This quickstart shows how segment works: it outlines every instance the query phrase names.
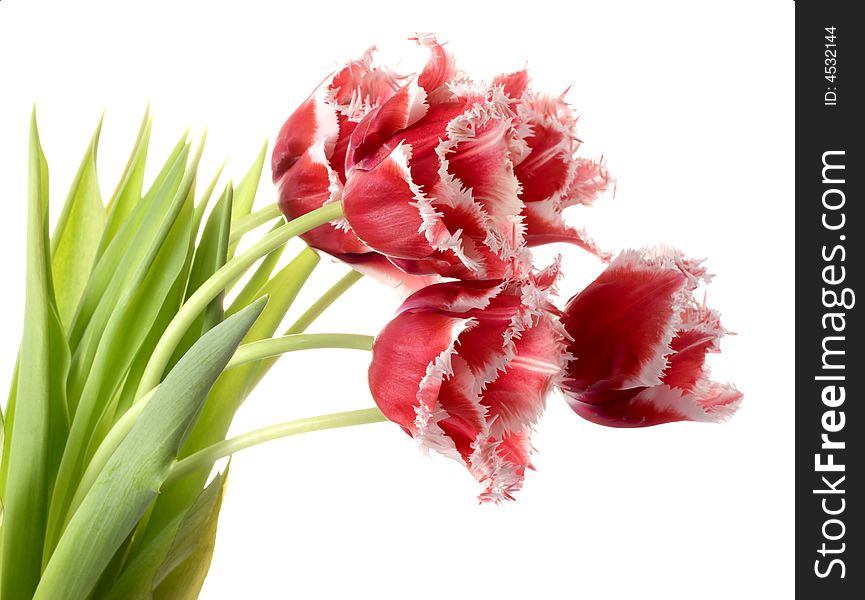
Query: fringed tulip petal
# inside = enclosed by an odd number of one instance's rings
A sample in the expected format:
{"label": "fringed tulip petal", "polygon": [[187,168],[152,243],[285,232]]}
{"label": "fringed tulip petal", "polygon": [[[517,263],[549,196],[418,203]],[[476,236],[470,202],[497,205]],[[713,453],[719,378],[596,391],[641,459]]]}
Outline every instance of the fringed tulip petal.
{"label": "fringed tulip petal", "polygon": [[523,212],[525,218],[526,238],[527,246],[532,247],[552,243],[567,243],[576,245],[606,262],[610,260],[611,254],[601,249],[585,230],[572,227],[566,224],[561,213],[561,207],[557,202],[549,201],[536,202],[527,204]]}
{"label": "fringed tulip petal", "polygon": [[455,77],[456,71],[454,58],[443,46],[437,42],[435,35],[431,34],[419,34],[415,39],[417,43],[428,49],[430,53],[430,57],[418,79],[418,84],[430,94],[436,94],[436,97],[443,95],[435,93]]}
{"label": "fringed tulip petal", "polygon": [[504,93],[510,98],[514,100],[520,100],[529,87],[530,79],[527,69],[523,69],[518,71],[506,74],[502,74],[495,77],[492,82],[492,87],[501,86]]}
{"label": "fringed tulip petal", "polygon": [[[403,130],[423,117],[429,107],[425,104],[426,94],[423,89],[415,85],[406,85],[401,88],[389,99],[369,112],[353,130],[345,160],[345,170],[349,171],[366,156],[379,148],[396,133]],[[366,163],[362,168],[371,169],[377,163]]]}
{"label": "fringed tulip petal", "polygon": [[431,256],[435,250],[456,249],[459,242],[447,230],[438,215],[411,178],[408,165],[411,148],[400,145],[383,161],[370,171],[355,169],[347,180],[343,195],[345,216],[354,231],[366,244],[387,256],[406,259],[421,259]]}

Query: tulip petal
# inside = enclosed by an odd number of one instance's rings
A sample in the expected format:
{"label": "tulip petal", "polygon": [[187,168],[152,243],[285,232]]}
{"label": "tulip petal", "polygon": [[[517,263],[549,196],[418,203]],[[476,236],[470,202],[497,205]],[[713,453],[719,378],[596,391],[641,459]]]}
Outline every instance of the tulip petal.
{"label": "tulip petal", "polygon": [[[377,251],[387,255],[396,265],[412,273],[437,273],[447,276],[470,276],[470,271],[477,271],[478,265],[464,252],[462,230],[450,231],[431,201],[413,181],[408,165],[412,152],[410,147],[399,145],[387,158],[370,171],[357,168],[352,171],[345,186],[343,197],[346,219],[361,240]],[[417,261],[413,264],[404,264],[401,259]],[[434,270],[424,271],[422,266],[427,266]]]}
{"label": "tulip petal", "polygon": [[487,502],[499,503],[505,500],[514,500],[513,494],[522,487],[525,470],[529,465],[528,459],[531,449],[529,440],[530,431],[527,427],[524,431],[510,434],[504,438],[500,439],[489,436],[487,432],[481,432],[472,445],[473,451],[469,459],[470,472],[486,487],[477,499],[482,503]]}
{"label": "tulip petal", "polygon": [[505,254],[513,254],[523,243],[523,229],[521,213],[524,204],[519,199],[520,185],[516,178],[511,160],[516,134],[512,126],[513,113],[509,109],[506,101],[496,99],[479,101],[461,115],[452,120],[447,127],[447,139],[440,144],[436,151],[442,161],[442,179],[449,175],[458,180],[462,186],[469,190],[474,200],[490,218],[490,231],[494,233]]}
{"label": "tulip petal", "polygon": [[718,313],[702,306],[685,308],[675,335],[670,343],[671,354],[662,379],[664,383],[672,387],[691,393],[706,379],[705,357],[708,352],[719,352],[720,340],[727,332],[721,325]]}
{"label": "tulip petal", "polygon": [[392,96],[403,84],[406,77],[398,74],[385,67],[372,67],[373,59],[376,48],[371,46],[359,59],[351,61],[333,77],[327,89],[327,102],[339,112],[354,121],[358,121],[371,110]]}
{"label": "tulip petal", "polygon": [[434,207],[449,230],[458,230],[462,232],[462,250],[471,273],[463,275],[453,272],[452,276],[464,278],[493,279],[503,279],[513,276],[517,276],[527,271],[530,265],[530,257],[524,248],[511,246],[510,238],[497,231],[490,217],[479,203],[475,201],[470,190],[465,189],[460,181],[447,172],[447,161],[442,161],[439,181],[431,187],[430,195]]}
{"label": "tulip petal", "polygon": [[299,158],[317,142],[321,142],[332,145],[337,133],[337,127],[336,116],[333,110],[322,101],[317,94],[313,94],[289,117],[282,127],[275,142],[272,157],[272,174],[274,183],[279,181],[286,171],[290,169]]}
{"label": "tulip petal", "polygon": [[654,253],[632,251],[623,253],[592,283],[569,302],[565,310],[565,327],[573,338],[568,350],[576,357],[569,370],[570,387],[582,390],[598,387],[604,389],[618,389],[659,384],[680,313],[692,299],[690,294],[698,278],[706,273],[691,261],[684,260],[679,252],[663,249]]}
{"label": "tulip petal", "polygon": [[432,254],[433,250],[426,236],[422,233],[425,228],[434,230],[432,235],[447,236],[443,225],[436,221],[434,213],[423,215],[418,205],[423,196],[412,181],[407,164],[410,148],[399,145],[385,160],[369,171],[356,169],[350,173],[343,194],[345,216],[358,237],[371,247],[389,256],[401,258],[423,258]]}
{"label": "tulip petal", "polygon": [[736,411],[742,400],[743,395],[733,385],[712,383],[699,394],[693,394],[661,385],[644,388],[635,395],[631,396],[626,395],[622,400],[597,404],[587,404],[568,396],[569,405],[582,417],[597,424],[613,427],[642,427],[680,421],[724,422]]}
{"label": "tulip petal", "polygon": [[525,237],[527,245],[531,247],[552,243],[569,243],[577,246],[596,256],[606,262],[611,258],[611,254],[601,249],[585,230],[572,227],[565,223],[561,210],[561,205],[551,198],[550,200],[528,203],[523,212],[525,219],[526,233]]}
{"label": "tulip petal", "polygon": [[545,200],[565,189],[570,179],[572,164],[570,134],[557,125],[532,122],[532,133],[524,139],[530,150],[528,156],[515,167],[516,175],[522,185],[521,199],[527,203]]}
{"label": "tulip petal", "polygon": [[454,344],[461,333],[474,323],[470,320],[429,312],[407,312],[396,316],[377,336],[373,345],[373,357],[369,371],[369,384],[374,400],[388,419],[412,430],[417,416],[416,408],[422,405],[432,412],[436,407],[436,398],[443,379],[452,373],[450,358],[454,351]]}
{"label": "tulip petal", "polygon": [[[294,219],[337,199],[342,187],[335,172],[331,169],[325,157],[323,143],[319,142],[301,155],[290,169],[286,171],[279,181],[279,205],[282,212],[289,220]],[[333,223],[327,223],[300,236],[310,245],[333,254],[348,253],[369,252],[369,248],[362,243],[353,232],[343,230]]]}
{"label": "tulip petal", "polygon": [[447,313],[464,314],[474,310],[484,309],[488,307],[493,299],[500,294],[504,284],[496,281],[464,281],[459,282],[445,282],[432,285],[421,290],[405,301],[398,312],[404,312],[410,310],[432,310]]}
{"label": "tulip petal", "polygon": [[[544,411],[546,397],[561,376],[566,359],[563,342],[564,338],[559,322],[547,316],[538,319],[534,325],[522,331],[514,344],[514,355],[494,380],[485,386],[482,397],[482,403],[490,409],[490,415],[497,417],[492,431],[518,431],[526,424],[533,425]],[[464,354],[461,346],[460,355]]]}
{"label": "tulip petal", "polygon": [[407,273],[395,265],[384,256],[372,251],[361,253],[330,253],[334,258],[350,265],[355,270],[366,275],[395,290],[400,298],[404,298],[426,287],[440,282],[441,278],[437,275],[417,274]]}
{"label": "tulip petal", "polygon": [[419,34],[412,39],[429,50],[430,58],[418,79],[418,84],[424,89],[431,94],[449,82],[456,74],[455,62],[453,56],[443,46],[437,42],[435,35],[431,34]]}
{"label": "tulip petal", "polygon": [[590,205],[602,194],[615,185],[602,160],[596,161],[584,158],[577,158],[575,162],[572,179],[562,199],[562,206],[565,207],[577,204]]}
{"label": "tulip petal", "polygon": [[501,86],[505,94],[509,97],[515,100],[519,100],[529,87],[530,80],[527,69],[523,69],[518,71],[506,74],[501,74],[495,77],[492,82],[492,86]]}
{"label": "tulip petal", "polygon": [[[372,152],[380,148],[382,144],[398,132],[415,123],[425,115],[428,108],[425,102],[426,94],[423,88],[409,84],[401,88],[387,101],[370,111],[358,124],[352,133],[345,159],[345,170],[350,170]],[[378,162],[369,161],[361,167],[367,170],[374,168]]]}
{"label": "tulip petal", "polygon": [[346,180],[346,169],[345,165],[351,136],[358,123],[350,120],[344,115],[337,113],[338,133],[329,162],[332,167],[337,173],[343,185]]}
{"label": "tulip petal", "polygon": [[351,159],[358,169],[371,170],[394,151],[401,143],[412,148],[413,159],[410,166],[412,178],[421,189],[428,192],[432,184],[438,179],[439,159],[435,149],[446,135],[447,126],[455,118],[465,111],[466,103],[461,100],[429,105],[427,111],[421,119],[382,142],[380,147],[367,155],[362,159]]}

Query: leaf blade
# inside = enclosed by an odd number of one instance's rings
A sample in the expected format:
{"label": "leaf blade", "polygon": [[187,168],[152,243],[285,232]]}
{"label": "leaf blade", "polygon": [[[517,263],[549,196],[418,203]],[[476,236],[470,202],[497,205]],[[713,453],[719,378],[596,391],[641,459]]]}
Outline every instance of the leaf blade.
{"label": "leaf blade", "polygon": [[34,596],[35,600],[45,600],[58,597],[84,598],[90,593],[114,554],[157,495],[175,457],[198,414],[210,388],[263,308],[263,302],[258,302],[212,329],[197,342],[168,375],[152,397],[134,426],[109,460],[69,523],[45,569]]}
{"label": "leaf blade", "polygon": [[41,147],[34,109],[31,121],[30,135],[25,322],[17,377],[15,415],[9,449],[2,547],[15,550],[3,552],[1,569],[0,596],[8,600],[30,597],[39,582],[43,539],[47,516],[47,507],[56,466],[53,462],[50,437],[60,416],[57,412],[56,386],[52,384],[52,344],[63,344],[66,340],[54,338],[58,331],[62,331],[53,296],[47,227],[48,191],[47,163]]}
{"label": "leaf blade", "polygon": [[63,325],[68,329],[76,313],[79,301],[89,278],[95,260],[105,224],[106,217],[99,186],[96,164],[98,145],[102,124],[100,120],[71,187],[51,240],[51,261],[57,305]]}

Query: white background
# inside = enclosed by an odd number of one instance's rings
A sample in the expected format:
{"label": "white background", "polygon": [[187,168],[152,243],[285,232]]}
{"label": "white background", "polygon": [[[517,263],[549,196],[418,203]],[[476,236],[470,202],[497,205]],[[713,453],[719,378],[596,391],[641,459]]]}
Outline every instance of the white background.
{"label": "white background", "polygon": [[[736,2],[431,2],[48,2],[5,0],[0,5],[0,250],[6,292],[1,296],[0,385],[9,381],[20,334],[23,303],[27,130],[31,106],[36,101],[56,214],[103,108],[106,112],[98,164],[106,198],[118,179],[148,99],[155,120],[150,157],[162,158],[187,126],[195,139],[207,126],[206,175],[228,157],[227,176],[240,178],[266,138],[273,139],[284,119],[329,71],[374,43],[396,56],[418,56],[406,37],[418,30],[439,32],[465,69],[481,79],[529,64],[536,88],[559,92],[570,85],[588,156],[604,154],[619,183],[617,196],[569,217],[590,226],[602,245],[616,249],[663,241],[703,258],[716,275],[707,297],[733,331],[712,363],[717,380],[734,380],[746,396],[741,412],[723,426],[686,423],[639,430],[607,429],[581,420],[555,395],[535,437],[536,464],[516,502],[497,507],[476,505],[477,484],[456,462],[423,458],[396,425],[378,424],[278,441],[241,453],[234,459],[215,555],[202,598],[694,598],[792,598],[793,524],[793,3]],[[238,414],[233,433],[301,416],[373,405],[365,384],[366,354],[332,349],[286,356]],[[398,298],[372,281],[361,281],[313,329],[375,334],[396,307]],[[539,252],[539,260],[565,253],[564,300],[595,276],[601,267],[572,247]],[[345,271],[344,266],[323,264],[299,299],[292,317]],[[257,205],[276,198],[266,170]]]}

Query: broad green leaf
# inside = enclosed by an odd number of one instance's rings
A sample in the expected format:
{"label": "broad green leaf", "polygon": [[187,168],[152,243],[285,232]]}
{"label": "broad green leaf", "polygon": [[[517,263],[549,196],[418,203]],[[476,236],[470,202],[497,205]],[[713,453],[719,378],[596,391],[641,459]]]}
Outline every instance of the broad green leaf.
{"label": "broad green leaf", "polygon": [[210,566],[215,545],[218,520],[227,482],[228,468],[225,474],[214,479],[199,497],[185,517],[179,528],[174,544],[154,580],[155,587],[153,595],[155,600],[195,600],[199,595]]}
{"label": "broad green leaf", "polygon": [[101,257],[111,242],[117,234],[141,198],[149,141],[152,125],[148,107],[143,119],[132,151],[120,181],[106,207],[107,220],[97,252],[97,259]]}
{"label": "broad green leaf", "polygon": [[[26,290],[24,332],[19,359],[15,411],[8,462],[2,544],[8,551],[3,552],[0,576],[0,595],[6,600],[30,599],[39,580],[43,539],[49,497],[57,467],[55,442],[62,442],[67,424],[64,398],[56,396],[66,372],[63,363],[67,350],[53,295],[47,222],[48,200],[48,176],[47,163],[41,148],[34,109],[30,133]],[[60,440],[51,440],[54,435],[60,435]]]}
{"label": "broad green leaf", "polygon": [[212,385],[263,308],[263,302],[258,302],[211,330],[198,341],[167,376],[151,398],[135,425],[111,457],[70,521],[43,573],[34,597],[38,600],[52,600],[59,598],[74,600],[87,598],[117,550],[150,504],[157,496],[181,445],[196,419]]}
{"label": "broad green leaf", "polygon": [[[127,565],[109,592],[104,595],[106,600],[124,600],[149,599],[154,596],[154,589],[162,583],[160,595],[164,596],[165,590],[170,588],[179,593],[184,589],[193,589],[197,583],[199,588],[208,569],[215,539],[215,531],[228,473],[227,468],[224,474],[218,474],[205,489],[201,491],[188,510],[180,513],[155,537],[146,544]],[[194,569],[189,568],[189,560],[197,562]],[[181,575],[185,581],[175,582],[176,577]],[[167,598],[184,597],[180,595],[172,596]]]}
{"label": "broad green leaf", "polygon": [[[234,194],[231,219],[233,223],[250,213],[252,208],[253,204],[259,184],[267,150],[267,143],[265,142],[255,160],[246,174],[234,190]],[[236,248],[236,244],[232,244],[229,249],[229,258],[233,255]]]}
{"label": "broad green leaf", "polygon": [[[103,410],[98,423],[92,432],[85,458],[86,464],[116,420],[117,416],[124,413],[130,406],[149,358],[166,328],[182,304],[189,277],[195,241],[194,234],[198,227],[192,207],[192,192],[185,205],[162,249],[141,291],[140,297],[146,304],[145,308],[132,311],[133,321],[126,334],[119,340],[123,345],[122,351],[133,348],[133,343],[150,322],[150,328],[133,359],[125,379]],[[168,278],[151,279],[153,273],[176,274],[174,282],[168,287]],[[158,307],[155,319],[149,318]],[[183,244],[184,238],[187,244],[185,250]],[[191,347],[192,342],[183,349]],[[160,308],[158,302],[163,299]]]}
{"label": "broad green leaf", "polygon": [[98,182],[96,161],[99,138],[102,124],[100,120],[68,195],[55,229],[51,242],[51,259],[56,301],[62,322],[68,329],[76,312],[79,300],[89,278],[105,224],[106,218]]}
{"label": "broad green leaf", "polygon": [[[181,452],[181,456],[186,456],[202,448],[224,439],[234,415],[246,396],[248,379],[252,372],[251,365],[243,365],[227,371],[220,376],[209,396],[200,417]],[[244,339],[244,343],[271,337],[280,324],[300,289],[320,260],[316,251],[306,248],[267,283],[260,291],[259,297],[267,295],[269,300],[261,316]],[[165,525],[187,508],[201,490],[210,472],[209,467],[181,478],[166,487],[156,504],[146,531],[145,540],[157,535]]]}
{"label": "broad green leaf", "polygon": [[[195,172],[200,156],[200,151],[195,157],[145,254],[122,290],[117,291],[118,300],[107,317],[105,326],[91,340],[94,347],[86,372],[82,372],[82,362],[77,363],[78,370],[72,372],[69,387],[71,401],[76,394],[75,411],[57,479],[57,486],[52,497],[43,559],[48,560],[59,537],[69,503],[75,490],[77,480],[85,466],[84,461],[93,431],[108,402],[113,398],[121,382],[119,375],[126,373],[160,313],[168,295],[187,260],[190,247],[191,224],[193,207]],[[89,341],[86,337],[75,358],[78,359]]]}

